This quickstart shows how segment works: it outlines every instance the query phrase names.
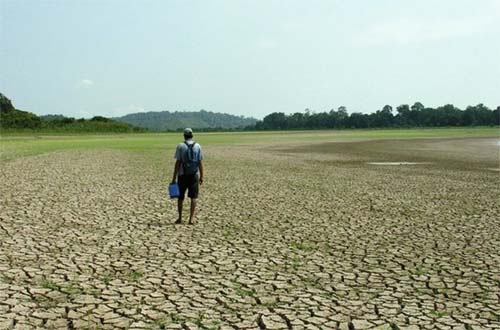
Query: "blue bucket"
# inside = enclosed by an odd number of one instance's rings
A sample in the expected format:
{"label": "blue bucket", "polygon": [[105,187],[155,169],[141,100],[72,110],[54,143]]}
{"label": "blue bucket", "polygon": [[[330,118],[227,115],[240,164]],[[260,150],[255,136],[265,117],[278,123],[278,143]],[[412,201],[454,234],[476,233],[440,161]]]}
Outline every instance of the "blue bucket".
{"label": "blue bucket", "polygon": [[180,195],[179,187],[177,183],[171,183],[169,186],[169,192],[170,198],[178,198]]}

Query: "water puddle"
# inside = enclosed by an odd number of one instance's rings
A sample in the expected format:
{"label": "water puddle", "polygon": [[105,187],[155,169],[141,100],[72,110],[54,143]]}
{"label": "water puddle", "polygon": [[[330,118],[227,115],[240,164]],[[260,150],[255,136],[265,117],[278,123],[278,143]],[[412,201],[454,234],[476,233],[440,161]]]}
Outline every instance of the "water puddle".
{"label": "water puddle", "polygon": [[369,165],[388,166],[398,166],[417,165],[429,164],[431,163],[421,162],[408,162],[402,161],[404,162],[368,162]]}

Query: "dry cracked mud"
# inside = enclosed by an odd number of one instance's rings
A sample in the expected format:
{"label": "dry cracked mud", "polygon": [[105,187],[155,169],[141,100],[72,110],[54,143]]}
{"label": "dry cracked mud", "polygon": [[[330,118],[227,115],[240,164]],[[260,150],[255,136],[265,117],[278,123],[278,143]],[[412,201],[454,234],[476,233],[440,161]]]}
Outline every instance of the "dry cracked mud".
{"label": "dry cracked mud", "polygon": [[172,168],[171,149],[159,158],[118,151],[68,151],[21,158],[0,164],[0,329],[413,329],[500,329],[500,235],[499,174],[491,171],[451,169],[433,164],[409,167],[370,166],[356,155],[307,151],[290,153],[263,146],[206,147],[206,181],[202,188],[199,204],[198,223],[194,226],[172,224],[176,217],[175,201],[167,199],[167,185]]}

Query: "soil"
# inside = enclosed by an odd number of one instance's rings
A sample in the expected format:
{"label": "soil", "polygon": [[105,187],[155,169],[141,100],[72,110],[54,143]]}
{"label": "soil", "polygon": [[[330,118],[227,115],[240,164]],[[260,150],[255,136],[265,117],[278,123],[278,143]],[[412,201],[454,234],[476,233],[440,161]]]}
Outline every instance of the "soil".
{"label": "soil", "polygon": [[[0,164],[0,329],[14,328],[73,329],[333,329],[496,329],[500,323],[500,216],[498,173],[484,169],[498,167],[488,152],[474,149],[488,144],[473,140],[364,142],[323,145],[272,147],[265,145],[218,147],[206,146],[205,181],[200,190],[198,220],[195,226],[187,226],[188,200],[183,225],[176,225],[176,201],[168,199],[168,185],[173,165],[170,153],[160,158],[118,151],[67,151],[22,158]],[[365,162],[389,161],[397,156],[397,160],[433,162],[416,166],[371,166]]]}

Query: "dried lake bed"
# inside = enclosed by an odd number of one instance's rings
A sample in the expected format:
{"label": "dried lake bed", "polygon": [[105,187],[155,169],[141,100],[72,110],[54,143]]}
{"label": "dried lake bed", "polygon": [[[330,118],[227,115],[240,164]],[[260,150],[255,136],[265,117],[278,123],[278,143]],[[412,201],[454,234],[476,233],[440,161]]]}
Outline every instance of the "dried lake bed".
{"label": "dried lake bed", "polygon": [[[9,149],[10,141],[2,142],[8,155],[0,164],[0,329],[500,329],[500,182],[499,169],[498,136],[421,137],[416,139],[371,137],[339,139],[336,132],[310,132],[295,136],[263,135],[249,140],[200,134],[197,140],[204,146],[206,174],[200,197],[197,225],[175,225],[176,202],[167,198],[167,185],[171,175],[176,136],[152,140],[123,148],[107,138],[80,148],[81,140],[59,147],[45,147],[44,152],[32,152],[31,139]],[[399,163],[398,167],[374,165],[368,163]]]}

